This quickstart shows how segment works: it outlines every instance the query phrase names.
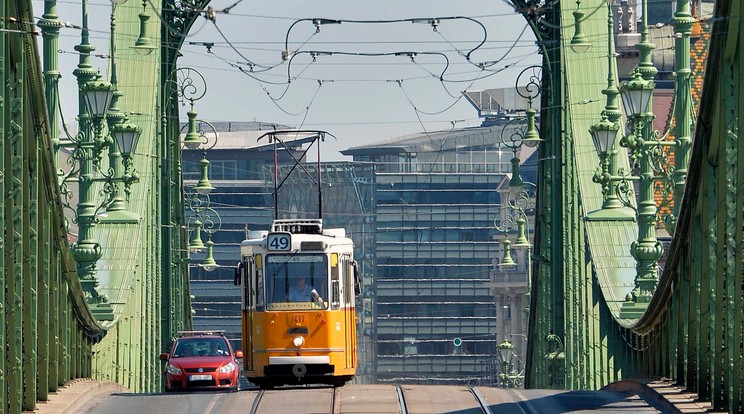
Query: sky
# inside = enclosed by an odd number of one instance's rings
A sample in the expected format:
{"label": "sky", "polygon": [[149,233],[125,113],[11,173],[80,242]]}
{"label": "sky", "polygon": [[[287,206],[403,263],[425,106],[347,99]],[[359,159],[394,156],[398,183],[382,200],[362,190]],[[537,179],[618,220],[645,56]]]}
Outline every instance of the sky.
{"label": "sky", "polygon": [[[520,70],[540,62],[533,35],[526,22],[506,1],[482,0],[385,0],[370,2],[343,0],[285,0],[279,1],[213,0],[210,5],[216,11],[214,20],[199,17],[181,50],[178,67],[190,67],[201,73],[207,84],[206,95],[194,106],[201,120],[228,122],[257,121],[287,125],[296,128],[325,130],[337,138],[322,143],[322,161],[351,160],[338,152],[348,148],[416,133],[477,126],[481,122],[475,108],[462,97],[462,92],[514,86]],[[91,42],[98,47],[96,53],[108,53],[109,0],[89,0]],[[61,89],[75,89],[73,71],[78,62],[73,48],[79,41],[80,30],[65,29],[60,38]],[[81,25],[80,0],[59,1],[59,19]],[[34,0],[35,16],[43,15],[43,2]],[[63,102],[63,111],[76,111],[77,103]],[[341,22],[314,25],[311,19],[327,19]],[[107,62],[99,58],[93,62],[105,72]],[[282,51],[287,51],[291,59],[282,59]],[[435,28],[431,23],[435,17],[439,21]]]}

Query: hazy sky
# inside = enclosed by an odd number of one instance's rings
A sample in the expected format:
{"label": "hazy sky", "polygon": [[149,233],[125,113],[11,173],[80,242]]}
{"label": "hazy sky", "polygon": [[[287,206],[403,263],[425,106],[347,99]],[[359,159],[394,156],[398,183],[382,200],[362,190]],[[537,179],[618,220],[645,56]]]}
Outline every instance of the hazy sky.
{"label": "hazy sky", "polygon": [[[344,0],[302,0],[262,1],[213,0],[210,6],[217,12],[215,21],[199,18],[181,51],[179,66],[197,69],[208,83],[207,95],[195,105],[201,119],[212,121],[260,121],[328,131],[339,138],[323,144],[323,161],[345,159],[337,151],[354,146],[417,132],[476,126],[480,123],[476,110],[460,95],[463,90],[479,90],[514,86],[516,77],[523,68],[540,62],[533,35],[522,18],[505,1],[465,0],[421,0],[364,2]],[[97,46],[97,53],[107,53],[110,1],[90,0],[91,42]],[[79,39],[79,30],[65,29],[60,39],[62,87],[74,88],[73,70],[79,59],[72,52]],[[60,2],[60,19],[77,24],[81,22],[79,1]],[[301,21],[290,28],[296,20],[315,18],[342,20],[341,24],[323,24],[318,31],[312,21]],[[423,22],[369,23],[348,21],[391,20],[421,18]],[[282,61],[286,38],[294,59]],[[34,0],[35,13],[38,18],[43,14],[43,2]],[[104,71],[108,62],[98,58],[93,63]],[[435,32],[428,20],[441,18]],[[63,109],[74,111],[78,106],[64,103]],[[468,17],[474,20],[456,19],[451,17]],[[233,4],[228,13],[222,11]]]}

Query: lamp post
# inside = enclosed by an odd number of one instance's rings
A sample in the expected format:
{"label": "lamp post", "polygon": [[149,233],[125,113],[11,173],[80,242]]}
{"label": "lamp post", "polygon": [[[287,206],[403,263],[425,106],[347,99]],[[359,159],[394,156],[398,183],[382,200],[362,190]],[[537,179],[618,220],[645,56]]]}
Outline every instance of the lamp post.
{"label": "lamp post", "polygon": [[[60,176],[61,192],[64,196],[63,205],[75,213],[73,220],[78,224],[78,240],[70,247],[77,264],[77,272],[87,299],[92,306],[92,310],[100,320],[113,319],[113,313],[106,297],[100,294],[97,289],[98,283],[96,265],[103,253],[101,246],[94,237],[93,230],[100,221],[103,209],[115,204],[123,211],[123,201],[118,197],[118,184],[123,183],[128,195],[130,185],[137,181],[137,175],[131,168],[131,154],[134,150],[141,132],[140,128],[127,122],[114,103],[121,94],[116,94],[116,81],[113,42],[114,19],[113,15],[117,2],[112,7],[112,64],[111,83],[101,80],[97,70],[92,69],[90,54],[95,49],[89,42],[87,1],[82,1],[82,20],[81,43],[74,48],[81,54],[78,66],[73,72],[79,85],[79,132],[67,142],[56,141],[55,150],[65,147],[73,150],[68,163],[72,168]],[[78,202],[74,208],[69,201],[73,195],[68,185],[74,182],[78,185]],[[109,147],[109,167],[104,169],[102,153]],[[119,169],[117,148],[123,158],[125,170],[123,175]],[[102,185],[102,191],[96,191],[96,185]]]}
{"label": "lamp post", "polygon": [[[190,212],[190,216],[193,220],[193,229],[189,229],[192,233],[188,246],[189,251],[196,253],[206,248],[206,256],[201,265],[206,271],[213,271],[218,266],[214,259],[212,234],[221,229],[221,219],[217,211],[210,206],[210,193],[214,188],[211,184],[208,177],[208,166],[209,162],[206,157],[207,151],[213,148],[216,144],[218,137],[216,130],[211,123],[201,120],[197,122],[201,127],[197,129],[196,112],[192,109],[187,114],[189,118],[188,131],[183,141],[184,149],[202,150],[202,157],[200,164],[200,178],[190,191],[185,191],[184,196],[185,204]],[[201,234],[203,230],[207,235],[207,241],[202,243]]]}
{"label": "lamp post", "polygon": [[[520,80],[527,76],[527,85],[523,88],[517,88],[517,92],[528,102],[525,117],[515,118],[507,122],[502,129],[500,137],[501,145],[511,149],[511,176],[508,182],[508,191],[503,194],[501,210],[498,223],[494,223],[496,229],[505,235],[503,242],[504,255],[499,265],[500,273],[507,279],[511,273],[521,282],[525,281],[524,285],[516,287],[508,287],[507,294],[511,294],[523,301],[522,306],[523,314],[509,320],[517,326],[501,326],[504,332],[517,330],[521,333],[528,331],[526,322],[529,318],[530,292],[532,284],[532,245],[528,236],[529,210],[532,205],[536,184],[523,181],[520,171],[520,156],[525,148],[536,148],[542,141],[536,126],[536,110],[532,108],[532,101],[540,95],[541,76],[540,67],[529,67],[522,71],[517,79],[517,85],[521,84]],[[517,233],[513,245],[508,236],[513,230]],[[522,377],[503,377],[514,384]],[[520,253],[517,257],[519,264],[514,260],[511,253],[515,249]]]}
{"label": "lamp post", "polygon": [[[121,193],[120,182],[124,184],[124,191],[127,200],[131,194],[131,184],[140,180],[139,176],[132,168],[131,155],[136,147],[142,129],[128,121],[128,117],[120,110],[118,103],[124,94],[118,87],[115,34],[116,22],[115,17],[117,6],[125,4],[128,0],[111,0],[112,6],[110,21],[110,74],[111,83],[114,89],[109,110],[107,115],[108,127],[116,145],[110,145],[108,150],[110,175],[122,179],[113,181],[108,185],[113,196],[113,200],[106,209],[106,215],[99,221],[109,223],[135,223],[140,219],[138,215],[126,210],[125,200]],[[123,172],[121,166],[125,167]]]}
{"label": "lamp post", "polygon": [[[184,194],[185,205],[190,212],[190,216],[193,221],[193,229],[189,225],[189,230],[192,234],[187,248],[190,253],[199,253],[206,249],[206,256],[200,266],[206,271],[210,272],[216,269],[218,266],[214,258],[213,251],[214,242],[211,235],[221,228],[221,218],[217,211],[210,206],[209,194],[202,194],[195,190]],[[201,236],[202,231],[207,234],[207,241],[203,242]]]}
{"label": "lamp post", "polygon": [[499,383],[502,388],[507,388],[520,387],[524,378],[523,372],[517,372],[511,369],[512,367],[512,360],[514,355],[515,347],[509,340],[505,338],[497,347],[501,361],[501,371],[499,374],[500,379]]}
{"label": "lamp post", "polygon": [[[527,119],[519,118],[509,121],[502,130],[501,143],[511,149],[513,154],[511,161],[512,174],[509,180],[508,189],[502,202],[502,206],[498,220],[493,223],[496,230],[504,233],[503,248],[503,257],[499,264],[500,271],[504,272],[517,267],[518,263],[512,258],[512,249],[524,250],[525,254],[520,256],[524,260],[523,264],[526,268],[526,292],[524,296],[525,303],[524,310],[526,320],[529,314],[530,293],[532,273],[532,245],[527,235],[527,227],[528,219],[527,212],[534,193],[524,188],[526,183],[534,189],[536,187],[534,183],[526,182],[521,178],[518,153],[523,145],[531,146],[539,141],[538,135],[534,121],[534,110],[532,110]],[[516,238],[514,244],[508,238],[511,231],[516,231]],[[519,328],[526,331],[526,326]]]}
{"label": "lamp post", "polygon": [[587,220],[604,220],[609,219],[622,221],[627,220],[635,220],[635,214],[626,207],[618,197],[618,190],[619,174],[624,174],[618,170],[618,152],[615,142],[620,129],[620,122],[622,114],[619,108],[618,99],[620,93],[616,85],[613,19],[611,6],[608,2],[608,17],[607,21],[608,39],[608,53],[607,57],[608,69],[608,80],[607,87],[602,92],[606,97],[606,106],[602,112],[600,121],[590,127],[590,133],[600,158],[600,166],[594,175],[593,181],[602,185],[603,201],[601,209],[588,214]]}
{"label": "lamp post", "polygon": [[[207,271],[213,271],[218,267],[213,255],[213,245],[212,234],[221,228],[221,219],[217,211],[211,207],[209,194],[214,188],[209,179],[209,162],[207,158],[207,152],[216,146],[218,135],[215,127],[209,122],[202,120],[197,120],[198,113],[194,110],[194,103],[206,94],[206,83],[199,72],[190,68],[179,68],[177,73],[179,97],[189,101],[189,110],[187,114],[186,132],[181,141],[182,150],[201,150],[202,156],[199,162],[199,179],[189,192],[184,187],[184,204],[190,213],[190,219],[194,227],[188,226],[191,234],[187,248],[191,252],[196,253],[206,249],[206,257],[200,266]],[[201,236],[203,230],[207,235],[207,241],[203,242]]]}
{"label": "lamp post", "polygon": [[[589,219],[609,218],[608,211],[617,208],[617,200],[634,211],[638,226],[638,239],[631,244],[631,254],[636,261],[636,275],[634,289],[628,294],[620,312],[620,318],[638,318],[645,310],[658,284],[658,262],[663,252],[663,245],[656,237],[657,208],[654,193],[654,183],[657,178],[654,164],[664,155],[662,146],[675,146],[674,142],[660,140],[657,132],[653,131],[652,95],[654,88],[653,78],[657,72],[651,61],[651,51],[655,46],[648,41],[647,10],[646,1],[643,1],[643,26],[640,43],[636,46],[640,52],[639,64],[631,80],[621,86],[619,91],[628,120],[629,128],[628,135],[620,139],[620,145],[628,149],[631,160],[640,167],[636,177],[619,169],[613,174],[613,164],[607,160],[612,156],[616,136],[619,130],[618,121],[613,107],[617,94],[614,87],[614,58],[612,20],[612,11],[608,10],[608,66],[608,87],[604,92],[608,97],[608,103],[601,120],[590,129],[601,160],[601,166],[594,177],[594,181],[603,185],[604,201],[602,211],[590,214]],[[637,209],[632,202],[632,182],[638,182],[639,198]],[[622,219],[622,214],[613,217]]]}
{"label": "lamp post", "polygon": [[691,143],[691,130],[692,118],[690,109],[692,105],[691,86],[690,53],[690,39],[692,28],[696,21],[692,16],[690,10],[690,2],[686,0],[677,0],[677,10],[672,20],[675,33],[675,138],[676,144],[675,149],[675,165],[672,179],[674,187],[674,202],[671,216],[667,222],[670,233],[674,233],[685,184],[690,157]]}
{"label": "lamp post", "polygon": [[72,253],[76,260],[78,275],[86,295],[95,302],[99,302],[99,295],[96,289],[98,282],[96,276],[96,263],[102,256],[101,246],[93,237],[92,231],[97,222],[98,204],[94,199],[92,188],[95,178],[94,166],[98,165],[100,154],[106,142],[101,133],[103,119],[110,103],[112,89],[110,83],[88,81],[83,87],[83,95],[87,104],[86,117],[81,116],[81,120],[93,118],[96,122],[95,135],[91,133],[89,123],[85,124],[87,131],[83,130],[82,121],[80,136],[72,156],[80,162],[79,173],[77,177],[79,196],[76,212],[76,218],[78,225],[78,241],[72,245]]}
{"label": "lamp post", "polygon": [[139,35],[132,49],[134,49],[137,54],[144,55],[149,55],[156,47],[149,34],[148,20],[152,17],[147,12],[147,0],[142,1],[143,11],[138,15],[140,22],[140,28]]}

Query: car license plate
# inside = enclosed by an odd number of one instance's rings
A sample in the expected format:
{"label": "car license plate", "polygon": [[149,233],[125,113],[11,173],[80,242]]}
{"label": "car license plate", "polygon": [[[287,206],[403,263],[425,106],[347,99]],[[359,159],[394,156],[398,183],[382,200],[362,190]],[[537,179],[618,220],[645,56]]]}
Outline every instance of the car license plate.
{"label": "car license plate", "polygon": [[208,380],[212,380],[212,376],[210,375],[190,375],[189,377],[190,381],[197,381]]}

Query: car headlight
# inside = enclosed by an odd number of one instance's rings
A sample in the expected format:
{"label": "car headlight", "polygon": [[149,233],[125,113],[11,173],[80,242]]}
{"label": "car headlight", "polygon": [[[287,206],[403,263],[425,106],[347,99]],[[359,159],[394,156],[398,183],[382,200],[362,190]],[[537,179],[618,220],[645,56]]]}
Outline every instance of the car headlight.
{"label": "car headlight", "polygon": [[219,368],[218,372],[221,373],[230,373],[237,369],[237,367],[235,363],[233,362],[231,362]]}
{"label": "car headlight", "polygon": [[166,372],[173,375],[178,375],[182,374],[182,370],[179,368],[169,363],[166,367]]}

